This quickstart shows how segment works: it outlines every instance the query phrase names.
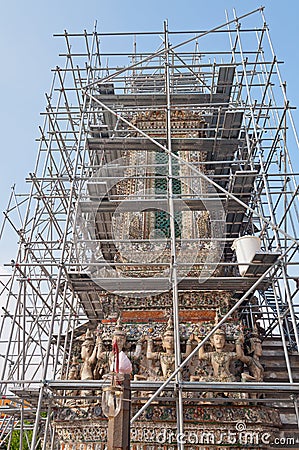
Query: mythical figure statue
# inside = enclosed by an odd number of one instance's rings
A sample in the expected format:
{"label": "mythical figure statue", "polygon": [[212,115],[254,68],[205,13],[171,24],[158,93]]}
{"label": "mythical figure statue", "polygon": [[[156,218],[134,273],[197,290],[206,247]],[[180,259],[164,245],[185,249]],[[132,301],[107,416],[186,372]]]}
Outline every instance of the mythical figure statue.
{"label": "mythical figure statue", "polygon": [[245,355],[243,348],[244,340],[244,336],[241,332],[236,342],[236,351],[238,359],[239,359],[247,365],[249,373],[242,373],[242,381],[253,381],[262,382],[264,374],[264,369],[260,361],[260,357],[262,356],[262,348],[261,341],[259,337],[256,328],[249,340],[249,347],[248,351],[249,355]]}
{"label": "mythical figure statue", "polygon": [[147,351],[147,359],[151,361],[159,361],[162,373],[162,379],[167,379],[175,369],[174,339],[174,335],[172,318],[170,317],[168,321],[167,327],[165,332],[162,338],[162,344],[164,351],[162,352],[153,352],[153,341],[150,337],[148,340]]}
{"label": "mythical figure statue", "polygon": [[121,322],[121,317],[119,316],[116,324],[114,333],[113,334],[113,342],[116,342],[118,347],[119,352],[123,351],[124,348],[126,343],[126,333],[123,329]]}
{"label": "mythical figure statue", "polygon": [[[81,349],[81,357],[83,362],[81,366],[81,371],[80,376],[81,380],[93,380],[93,369],[95,364],[96,358],[97,349],[94,343],[94,337],[88,328],[85,335],[85,339],[82,344]],[[90,396],[91,392],[92,391],[83,389],[81,392],[81,397],[86,397]],[[84,404],[88,405],[88,400],[84,400]]]}
{"label": "mythical figure statue", "polygon": [[[74,356],[70,365],[67,378],[69,380],[78,380],[79,378],[79,363],[77,357]],[[68,398],[79,395],[79,391],[80,390],[76,389],[74,390],[67,390],[66,393],[66,398],[67,398],[66,402],[69,406],[73,406],[76,404],[76,400],[72,398]]]}
{"label": "mythical figure statue", "polygon": [[137,381],[144,380],[148,379],[148,374],[152,371],[151,364],[152,366],[152,361],[147,361],[146,351],[144,351],[144,344],[147,345],[146,338],[142,337],[137,341],[136,346],[134,353],[132,353],[130,357],[131,357],[133,363],[133,367],[135,370],[134,377],[134,381]]}
{"label": "mythical figure statue", "polygon": [[124,349],[126,342],[126,333],[123,329],[121,323],[121,317],[119,317],[113,334],[112,343],[112,351],[109,357],[110,366],[110,370],[125,374],[128,374],[132,372],[132,366],[131,362],[125,353]]}
{"label": "mythical figure statue", "polygon": [[98,336],[96,340],[96,362],[95,367],[93,372],[94,378],[95,379],[102,379],[102,378],[104,374],[109,372],[109,359],[110,353],[108,349],[106,347],[105,336]]}
{"label": "mythical figure statue", "polygon": [[[108,351],[104,344],[104,336],[98,336],[96,342],[96,363],[94,371],[94,379],[101,379],[104,375],[109,373],[110,371],[115,372],[119,370],[120,373],[131,373],[132,369],[131,363],[129,359],[124,352],[126,341],[126,333],[123,329],[121,322],[121,318],[119,317],[116,324],[115,330],[112,336],[112,351]],[[118,367],[116,367],[116,363],[118,360]]]}
{"label": "mythical figure statue", "polygon": [[81,350],[81,355],[83,362],[81,369],[81,380],[93,380],[93,368],[96,361],[97,348],[94,344],[94,337],[90,330],[88,329],[85,335],[85,339],[82,345]]}
{"label": "mythical figure statue", "polygon": [[79,378],[79,363],[77,357],[74,356],[72,359],[72,361],[69,368],[68,375],[67,379],[72,380],[78,380]]}
{"label": "mythical figure statue", "polygon": [[[226,335],[224,330],[219,329],[212,335],[211,342],[215,349],[215,351],[206,352],[204,349],[204,346],[201,346],[198,352],[198,357],[200,361],[206,361],[212,366],[213,372],[212,377],[208,376],[204,377],[200,376],[191,376],[189,381],[208,381],[227,382],[231,382],[236,381],[235,376],[231,372],[231,364],[234,360],[238,359],[237,352],[225,351],[226,341]],[[199,341],[199,338],[195,336],[190,336],[190,340],[196,339],[195,340]]]}

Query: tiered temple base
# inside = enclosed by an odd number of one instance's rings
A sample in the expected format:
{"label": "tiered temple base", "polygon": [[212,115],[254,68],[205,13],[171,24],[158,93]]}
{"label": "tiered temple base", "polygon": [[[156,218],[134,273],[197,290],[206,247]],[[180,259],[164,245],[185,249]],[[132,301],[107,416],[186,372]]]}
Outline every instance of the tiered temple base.
{"label": "tiered temple base", "polygon": [[[200,404],[188,399],[188,403],[184,407],[184,435],[178,435],[176,421],[177,416],[175,405],[169,402],[151,404],[131,429],[131,439],[130,446],[131,450],[173,450],[177,448],[177,443],[181,440],[188,450],[193,450],[217,448],[236,449],[249,448],[268,449],[278,434],[281,425],[278,410],[264,406],[232,405],[218,405]],[[105,450],[107,438],[107,422],[102,413],[100,403],[87,407],[60,407],[56,410],[54,425],[59,440],[60,450]],[[143,401],[133,403],[133,415],[142,405]]]}

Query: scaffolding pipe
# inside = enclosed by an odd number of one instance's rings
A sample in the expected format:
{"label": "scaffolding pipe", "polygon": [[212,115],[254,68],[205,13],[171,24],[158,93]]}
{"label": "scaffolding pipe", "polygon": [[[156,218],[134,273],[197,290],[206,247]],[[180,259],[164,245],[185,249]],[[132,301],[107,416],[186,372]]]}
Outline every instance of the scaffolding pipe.
{"label": "scaffolding pipe", "polygon": [[[181,362],[180,341],[179,318],[178,282],[177,271],[176,243],[175,224],[175,214],[173,186],[173,171],[171,133],[171,109],[170,86],[169,59],[170,50],[169,49],[168,26],[167,21],[164,22],[165,68],[166,107],[167,146],[169,150],[168,157],[168,195],[169,215],[170,225],[171,247],[170,276],[171,279],[173,306],[174,338],[175,350],[175,370],[179,367]],[[179,370],[176,376],[177,388],[177,420],[178,432],[182,436],[184,431],[183,414],[183,404],[182,391],[180,387],[181,377],[181,373]],[[178,448],[182,450],[184,449],[184,445],[182,442],[178,444]]]}

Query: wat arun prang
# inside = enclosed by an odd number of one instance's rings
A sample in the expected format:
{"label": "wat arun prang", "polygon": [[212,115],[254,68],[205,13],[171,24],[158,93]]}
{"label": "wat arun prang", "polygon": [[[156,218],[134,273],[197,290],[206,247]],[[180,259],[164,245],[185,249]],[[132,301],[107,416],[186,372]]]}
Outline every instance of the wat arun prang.
{"label": "wat arun prang", "polygon": [[[188,364],[182,368],[181,379],[185,384],[183,396],[184,435],[179,437],[177,430],[177,411],[175,391],[164,390],[131,426],[130,448],[134,450],[175,449],[181,439],[186,448],[242,448],[242,444],[257,444],[259,448],[266,448],[273,436],[279,432],[280,424],[279,412],[262,401],[262,394],[221,389],[214,392],[210,387],[205,391],[201,383],[242,383],[263,382],[264,368],[260,361],[262,350],[258,309],[256,309],[249,328],[242,324],[238,310],[200,347]],[[68,372],[62,376],[74,380],[108,380],[116,357],[113,347],[117,343],[118,357],[126,366],[125,373],[130,373],[132,388],[131,416],[135,415],[151,395],[151,388],[138,390],[138,383],[165,382],[175,369],[175,355],[173,319],[173,295],[172,290],[142,297],[142,292],[132,296],[102,291],[97,294],[103,313],[103,318],[92,330],[88,329],[76,342],[71,351],[71,364]],[[103,413],[100,390],[86,392],[80,389],[74,392],[68,391],[68,398],[56,407],[54,426],[59,437],[61,449],[105,449],[107,438],[107,419]],[[180,289],[178,295],[179,315],[180,353],[182,362],[205,337],[238,300],[231,289],[204,289],[199,284],[197,289]],[[181,279],[200,276],[208,257],[216,261],[223,260],[221,245],[212,239],[214,223],[207,211],[180,211],[176,215],[176,251],[181,251],[182,239],[189,239],[185,253],[192,255],[193,261],[192,267],[181,274]],[[161,152],[147,154],[141,151],[127,151],[121,156],[128,166],[122,180],[114,185],[116,194],[129,196],[141,191],[146,183],[146,190],[160,194],[165,190],[166,174],[158,165],[166,162],[167,156]],[[169,236],[169,221],[165,212],[141,211],[136,213],[124,212],[118,222],[120,239],[129,233],[133,242],[134,257],[139,254],[144,257],[144,243],[137,241],[148,239],[153,229],[159,229]],[[177,153],[180,159],[173,160],[177,193],[209,192],[208,182],[196,179],[191,183],[180,181],[180,175],[187,176],[191,168],[184,165],[184,161],[195,162],[198,169],[205,173],[207,152],[186,151],[187,147]],[[114,254],[115,269],[120,276],[141,278],[149,275],[153,277],[165,270],[163,264],[170,258],[170,248],[159,249],[159,265],[131,265],[126,242],[122,242]],[[173,138],[206,138],[209,126],[201,114],[175,109],[170,116],[173,127]],[[133,124],[153,137],[162,137],[166,124],[166,114],[160,110],[149,113],[138,114],[131,119]],[[136,176],[136,165],[142,170],[142,161],[157,167],[154,177],[148,181]],[[237,267],[232,267],[229,274],[220,266],[210,270],[210,276],[239,276]],[[148,257],[150,261],[157,245],[154,241],[154,245],[148,244]],[[103,275],[99,272],[91,276],[96,281]],[[188,382],[192,382],[192,389],[188,390]],[[119,372],[124,371],[120,365]]]}
{"label": "wat arun prang", "polygon": [[0,234],[6,247],[5,231],[11,226],[17,236],[18,252],[7,266],[9,274],[2,277],[3,298],[8,294],[0,315],[1,421],[0,446],[13,447],[18,438],[33,450],[171,450],[268,449],[277,444],[295,444],[299,423],[299,311],[298,248],[299,174],[297,165],[299,142],[283,76],[282,55],[276,56],[262,7],[237,16],[234,10],[219,25],[210,16],[211,29],[199,30],[171,30],[166,20],[159,31],[105,32],[98,31],[56,34],[57,41],[64,42],[53,76],[41,125],[36,164],[26,180],[31,186],[27,195],[12,190]]}

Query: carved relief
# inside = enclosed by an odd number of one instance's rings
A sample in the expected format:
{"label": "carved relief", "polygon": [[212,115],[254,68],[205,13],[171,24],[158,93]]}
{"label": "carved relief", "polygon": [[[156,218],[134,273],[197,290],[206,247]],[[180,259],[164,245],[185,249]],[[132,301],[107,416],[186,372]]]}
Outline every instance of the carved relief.
{"label": "carved relief", "polygon": [[236,349],[238,358],[246,364],[249,373],[246,372],[242,373],[242,381],[253,381],[262,382],[264,375],[264,369],[260,361],[260,357],[262,356],[262,345],[256,329],[250,336],[247,341],[247,355],[245,355],[243,347],[245,340],[243,333],[241,333],[236,343]]}
{"label": "carved relief", "polygon": [[153,361],[158,365],[158,369],[157,374],[161,379],[166,380],[171,374],[174,371],[175,367],[174,342],[174,335],[172,319],[171,317],[168,322],[166,330],[162,337],[162,341],[163,351],[159,352],[153,352],[153,343],[152,338],[148,338],[147,353],[147,358],[149,361]]}
{"label": "carved relief", "polygon": [[[132,364],[133,375],[135,380],[145,379],[152,380],[167,379],[174,370],[175,361],[173,324],[171,314],[168,323],[126,324],[122,325],[119,317],[117,323],[108,321],[101,323],[93,333],[89,330],[85,333],[81,351],[81,360],[72,364],[68,376],[70,380],[79,375],[77,370],[80,366],[80,374],[79,378],[83,380],[100,379],[111,371],[114,355],[112,348],[112,343],[117,342],[119,354],[127,355]],[[212,381],[227,382],[240,381],[242,365],[244,362],[248,367],[249,372],[248,377],[261,377],[256,372],[261,369],[258,358],[258,344],[252,335],[251,342],[252,346],[255,342],[255,349],[252,354],[238,345],[238,353],[235,347],[235,340],[240,334],[240,325],[235,321],[229,321],[223,329],[216,332],[209,343],[205,344],[186,366],[183,371],[183,379],[193,381]],[[182,359],[188,356],[194,347],[214,327],[211,321],[197,323],[187,322],[180,324],[180,347]],[[229,300],[224,293],[222,307],[226,308]],[[190,300],[193,304],[192,295],[188,294],[190,298],[180,299],[187,305]],[[240,364],[240,368],[236,367],[236,362]],[[208,302],[208,297],[203,301]],[[196,317],[195,311],[192,316]]]}

